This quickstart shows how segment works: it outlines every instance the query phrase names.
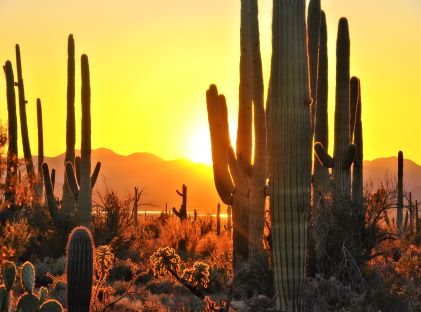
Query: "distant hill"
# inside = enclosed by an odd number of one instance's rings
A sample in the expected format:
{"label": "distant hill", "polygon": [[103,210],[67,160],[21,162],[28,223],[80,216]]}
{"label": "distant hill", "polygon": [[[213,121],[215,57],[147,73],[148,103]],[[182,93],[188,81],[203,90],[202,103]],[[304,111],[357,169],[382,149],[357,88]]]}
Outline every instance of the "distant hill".
{"label": "distant hill", "polygon": [[[119,155],[108,149],[100,148],[92,152],[92,168],[98,159],[102,161],[102,166],[99,178],[94,191],[103,191],[106,185],[110,190],[116,191],[120,196],[124,197],[129,193],[133,193],[134,186],[145,187],[145,194],[142,201],[154,203],[156,208],[146,208],[150,210],[163,210],[168,202],[168,208],[179,207],[181,198],[176,194],[175,190],[180,188],[183,183],[188,186],[188,210],[192,211],[195,207],[199,212],[215,212],[217,203],[221,202],[215,189],[213,178],[212,166],[193,162],[182,159],[166,161],[152,154],[146,153],[137,153],[126,156]],[[364,167],[365,183],[372,182],[375,188],[388,179],[394,184],[397,176],[397,157],[375,159],[371,161],[364,161]],[[414,199],[421,200],[421,167],[410,160],[404,160],[404,190],[413,192]],[[55,168],[57,172],[56,195],[60,195],[62,190],[64,154],[54,157],[45,159],[50,168]]]}

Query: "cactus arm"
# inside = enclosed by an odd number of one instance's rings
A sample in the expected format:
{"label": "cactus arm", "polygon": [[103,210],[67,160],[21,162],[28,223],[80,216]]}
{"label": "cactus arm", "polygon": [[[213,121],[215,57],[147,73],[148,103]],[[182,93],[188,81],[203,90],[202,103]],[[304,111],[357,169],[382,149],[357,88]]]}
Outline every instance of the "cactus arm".
{"label": "cactus arm", "polygon": [[403,152],[399,150],[398,155],[398,182],[397,189],[398,187],[397,210],[397,227],[398,233],[399,235],[402,231],[403,221]]}
{"label": "cactus arm", "polygon": [[80,156],[76,156],[78,157],[75,157],[75,169],[77,181],[78,185],[80,185],[80,166],[81,160]]}
{"label": "cactus arm", "polygon": [[35,191],[35,196],[39,201],[42,197],[43,190],[42,175],[42,164],[44,161],[44,154],[43,133],[42,108],[41,101],[38,97],[37,100],[37,120],[38,148],[38,162],[37,183],[37,187]]}
{"label": "cactus arm", "polygon": [[75,175],[73,168],[73,166],[71,162],[66,162],[65,166],[66,172],[66,176],[67,182],[70,188],[70,189],[74,195],[76,201],[77,201],[79,193],[79,186],[77,183]]}
{"label": "cactus arm", "polygon": [[176,190],[176,192],[179,196],[183,197],[183,193],[179,192],[181,191]]}
{"label": "cactus arm", "polygon": [[355,130],[356,118],[359,95],[359,79],[356,77],[352,77],[350,81],[350,133],[350,137],[352,142]]}
{"label": "cactus arm", "polygon": [[334,164],[334,160],[327,152],[323,146],[320,142],[316,142],[315,146],[314,147],[315,153],[320,163],[326,168],[333,168]]}
{"label": "cactus arm", "polygon": [[172,210],[175,215],[179,218],[181,218],[181,213],[174,207],[173,206]]}
{"label": "cactus arm", "polygon": [[231,145],[228,149],[228,162],[231,175],[236,186],[237,185],[241,185],[242,182],[242,178],[241,173],[235,153]]}
{"label": "cactus arm", "polygon": [[227,150],[231,143],[230,143],[228,127],[228,117],[225,97],[222,95],[218,95],[218,91],[215,85],[211,85],[206,93],[208,117],[212,149],[214,180],[217,191],[222,201],[226,204],[230,204],[232,199],[231,195],[234,191],[235,187],[234,185],[228,169]]}
{"label": "cactus arm", "polygon": [[42,166],[42,170],[44,183],[47,202],[47,206],[49,210],[51,217],[56,224],[57,226],[61,226],[60,219],[61,219],[60,212],[58,208],[57,203],[55,199],[54,194],[52,183],[50,176],[48,165],[47,163],[43,163]]}
{"label": "cactus arm", "polygon": [[345,169],[349,169],[351,166],[355,158],[356,152],[356,147],[354,144],[350,144],[345,155],[342,168]]}
{"label": "cactus arm", "polygon": [[91,176],[91,188],[94,188],[95,185],[101,168],[101,162],[97,162],[93,172]]}
{"label": "cactus arm", "polygon": [[51,179],[52,189],[54,193],[55,188],[55,184],[56,170],[53,168],[51,171]]}

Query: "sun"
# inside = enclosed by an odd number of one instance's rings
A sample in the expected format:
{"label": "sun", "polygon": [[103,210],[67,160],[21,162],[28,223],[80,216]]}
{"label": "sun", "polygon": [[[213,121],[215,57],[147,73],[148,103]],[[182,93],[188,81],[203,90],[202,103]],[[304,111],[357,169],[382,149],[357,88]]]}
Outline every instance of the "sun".
{"label": "sun", "polygon": [[203,163],[210,165],[212,162],[211,146],[209,130],[207,124],[201,125],[193,128],[190,135],[189,142],[187,148],[187,155],[190,160],[194,162]]}

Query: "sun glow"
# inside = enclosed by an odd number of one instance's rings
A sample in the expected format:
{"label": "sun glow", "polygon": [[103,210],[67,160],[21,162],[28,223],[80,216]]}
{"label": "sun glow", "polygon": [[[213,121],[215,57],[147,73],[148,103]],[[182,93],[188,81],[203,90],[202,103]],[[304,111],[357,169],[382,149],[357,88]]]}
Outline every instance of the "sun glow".
{"label": "sun glow", "polygon": [[187,151],[187,157],[194,162],[198,162],[208,164],[212,164],[211,145],[210,140],[210,136],[207,123],[203,123],[195,128],[191,128],[195,130],[193,130],[189,139],[189,143]]}

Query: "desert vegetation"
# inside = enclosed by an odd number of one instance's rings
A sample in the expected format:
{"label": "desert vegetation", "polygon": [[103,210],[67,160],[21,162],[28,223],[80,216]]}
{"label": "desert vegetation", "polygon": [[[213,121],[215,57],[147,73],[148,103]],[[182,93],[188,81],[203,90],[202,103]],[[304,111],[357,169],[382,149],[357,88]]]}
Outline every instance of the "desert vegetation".
{"label": "desert vegetation", "polygon": [[[206,98],[212,152],[214,181],[221,203],[215,203],[216,215],[206,215],[188,204],[189,186],[184,184],[176,191],[180,198],[180,207],[159,207],[159,214],[146,214],[142,209],[143,189],[135,186],[132,194],[124,196],[108,188],[100,192],[95,190],[102,163],[91,164],[91,96],[89,60],[86,54],[81,55],[81,137],[80,156],[76,150],[75,91],[75,42],[72,34],[68,36],[66,142],[65,160],[61,168],[50,168],[44,160],[43,125],[41,100],[37,99],[38,164],[34,164],[28,132],[25,91],[20,46],[16,45],[16,76],[11,60],[4,64],[7,94],[7,124],[0,128],[1,165],[0,202],[0,312],[90,311],[94,312],[119,311],[421,311],[421,221],[418,215],[418,203],[404,187],[403,151],[398,152],[397,179],[386,179],[380,186],[363,183],[363,83],[350,73],[350,35],[347,18],[339,19],[336,43],[336,86],[333,156],[329,155],[327,26],[320,0],[310,0],[307,13],[305,0],[274,0],[271,74],[265,104],[262,63],[260,50],[257,0],[241,0],[240,78],[237,138],[235,151],[230,140],[226,99],[213,83],[207,91]],[[60,199],[55,188],[55,170],[61,170],[65,176]],[[23,157],[18,154],[17,106],[19,110]]]}

